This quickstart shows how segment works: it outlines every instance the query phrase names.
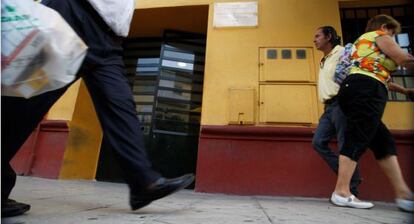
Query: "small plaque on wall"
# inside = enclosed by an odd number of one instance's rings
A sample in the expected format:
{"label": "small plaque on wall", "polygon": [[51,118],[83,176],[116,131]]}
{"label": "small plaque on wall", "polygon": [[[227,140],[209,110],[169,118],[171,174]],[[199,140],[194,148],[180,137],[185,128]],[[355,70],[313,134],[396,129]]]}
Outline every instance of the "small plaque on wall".
{"label": "small plaque on wall", "polygon": [[213,26],[217,28],[232,27],[258,27],[258,2],[257,1],[253,2],[241,2],[219,3],[214,3],[214,15]]}

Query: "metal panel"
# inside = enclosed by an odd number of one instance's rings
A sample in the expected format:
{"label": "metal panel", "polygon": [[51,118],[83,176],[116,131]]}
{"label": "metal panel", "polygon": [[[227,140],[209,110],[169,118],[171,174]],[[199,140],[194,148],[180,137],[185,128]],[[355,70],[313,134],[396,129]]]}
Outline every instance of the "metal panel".
{"label": "metal panel", "polygon": [[291,123],[308,124],[317,123],[318,112],[317,108],[316,85],[296,84],[279,84],[275,85],[269,84],[271,85],[260,85],[260,122],[267,123]]}
{"label": "metal panel", "polygon": [[[260,48],[260,81],[280,81],[284,82],[288,81],[293,82],[315,82],[315,72],[313,54],[313,48]],[[270,56],[276,55],[272,52],[280,52],[282,56],[276,57],[268,57]]]}
{"label": "metal panel", "polygon": [[255,90],[252,88],[246,88],[242,89],[238,88],[230,88],[229,91],[229,124],[254,124],[255,110]]}

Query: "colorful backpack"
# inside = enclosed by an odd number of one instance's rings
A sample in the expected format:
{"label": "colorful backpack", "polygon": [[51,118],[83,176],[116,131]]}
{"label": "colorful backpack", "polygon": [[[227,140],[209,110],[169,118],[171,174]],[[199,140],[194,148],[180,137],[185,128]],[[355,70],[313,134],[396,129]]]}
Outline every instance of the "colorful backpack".
{"label": "colorful backpack", "polygon": [[349,43],[345,45],[344,50],[340,56],[337,64],[335,69],[335,73],[333,77],[333,81],[340,85],[346,77],[347,77],[354,62],[353,63],[352,55],[356,49],[355,48],[354,44],[350,43]]}

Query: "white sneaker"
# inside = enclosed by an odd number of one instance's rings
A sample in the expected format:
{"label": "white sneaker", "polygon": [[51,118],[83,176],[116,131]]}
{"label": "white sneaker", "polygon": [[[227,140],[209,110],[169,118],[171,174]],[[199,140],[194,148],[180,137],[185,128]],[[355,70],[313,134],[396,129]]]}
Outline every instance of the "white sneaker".
{"label": "white sneaker", "polygon": [[368,209],[374,207],[374,204],[370,202],[361,201],[355,200],[357,198],[353,195],[352,195],[348,197],[343,197],[339,195],[334,192],[331,197],[331,202],[335,205],[343,207],[348,207],[362,209]]}
{"label": "white sneaker", "polygon": [[401,199],[395,199],[395,201],[397,205],[398,208],[404,211],[409,212],[414,212],[414,202],[413,200]]}

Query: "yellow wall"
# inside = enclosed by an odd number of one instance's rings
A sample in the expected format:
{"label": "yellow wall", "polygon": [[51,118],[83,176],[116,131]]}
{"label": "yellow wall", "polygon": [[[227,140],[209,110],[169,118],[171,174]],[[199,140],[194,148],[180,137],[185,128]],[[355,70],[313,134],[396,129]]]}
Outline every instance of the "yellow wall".
{"label": "yellow wall", "polygon": [[47,115],[46,119],[51,120],[64,120],[68,121],[72,120],[72,118],[74,111],[80,85],[80,80],[79,80],[73,84],[72,85],[58,101],[52,107]]}
{"label": "yellow wall", "polygon": [[75,112],[72,119],[69,123],[70,132],[64,156],[62,167],[60,173],[60,179],[94,179],[96,173],[102,137],[102,131],[98,120],[90,97],[87,89],[83,81],[80,84],[78,95],[75,107]]}
{"label": "yellow wall", "polygon": [[[263,0],[259,2],[259,24],[258,28],[228,29],[217,29],[212,27],[212,19],[213,7],[210,7],[210,15],[207,42],[207,46],[203,103],[202,114],[202,125],[224,125],[228,124],[229,103],[227,97],[229,88],[255,88],[257,94],[259,94],[258,88],[259,70],[258,66],[259,60],[259,47],[308,47],[313,48],[313,37],[316,28],[323,25],[331,25],[340,30],[340,24],[338,2],[330,0],[298,0],[294,1],[290,0]],[[315,67],[318,68],[318,62],[322,55],[314,49]],[[285,102],[291,106],[298,102]],[[273,97],[283,97],[284,92]],[[259,95],[255,98],[259,100]]]}
{"label": "yellow wall", "polygon": [[386,124],[388,128],[393,129],[410,130],[414,130],[414,103],[410,102],[388,102],[385,111],[383,118],[384,123]]}
{"label": "yellow wall", "polygon": [[[322,25],[332,25],[340,32],[339,4],[344,7],[361,6],[375,6],[396,4],[396,1],[383,0],[379,2],[371,0],[352,1],[342,0],[338,1],[328,0],[259,0],[259,28],[243,28],[217,29],[212,26],[213,2],[233,2],[229,1],[197,0],[141,0],[137,2],[137,9],[147,9],[149,14],[157,12],[152,8],[197,5],[209,5],[209,11],[205,75],[202,115],[202,125],[225,125],[229,123],[229,104],[228,99],[229,89],[247,88],[255,90],[256,95],[255,99],[259,99],[259,89],[258,85],[259,71],[259,47],[310,47],[314,49],[315,68],[318,68],[318,61],[323,55],[315,49],[312,42],[315,29]],[[414,129],[414,122],[412,122],[412,103],[389,103],[383,120],[392,128],[399,129]],[[319,115],[322,111],[322,105],[318,104]],[[256,107],[256,124],[258,124],[258,111]],[[406,3],[406,0],[398,0],[398,4]],[[389,116],[396,112],[402,116]],[[292,105],[298,102],[285,102]],[[283,97],[283,93],[274,97]],[[137,32],[141,29],[136,25]],[[158,23],[163,23],[161,19]]]}
{"label": "yellow wall", "polygon": [[69,134],[65,149],[63,161],[60,172],[59,179],[94,179],[96,173],[102,136],[101,128],[98,120],[90,97],[85,85],[81,79],[77,80],[53,106],[47,115],[46,119],[51,120],[64,120],[68,121],[69,129]]}

